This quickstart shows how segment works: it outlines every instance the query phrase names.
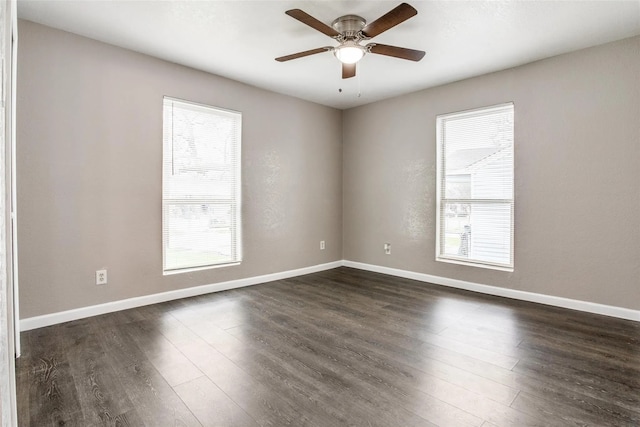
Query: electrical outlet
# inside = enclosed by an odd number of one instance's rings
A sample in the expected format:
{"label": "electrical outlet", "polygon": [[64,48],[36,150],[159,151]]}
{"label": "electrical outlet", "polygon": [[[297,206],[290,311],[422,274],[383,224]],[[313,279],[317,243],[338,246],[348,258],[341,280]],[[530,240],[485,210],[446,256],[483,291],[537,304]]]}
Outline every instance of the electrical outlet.
{"label": "electrical outlet", "polygon": [[107,284],[107,270],[105,269],[103,270],[97,270],[96,273],[96,285],[102,285]]}
{"label": "electrical outlet", "polygon": [[385,254],[390,255],[391,253],[391,244],[389,243],[384,243],[384,248]]}
{"label": "electrical outlet", "polygon": [[323,250],[325,249],[325,241],[323,240],[324,241],[320,241],[320,249]]}

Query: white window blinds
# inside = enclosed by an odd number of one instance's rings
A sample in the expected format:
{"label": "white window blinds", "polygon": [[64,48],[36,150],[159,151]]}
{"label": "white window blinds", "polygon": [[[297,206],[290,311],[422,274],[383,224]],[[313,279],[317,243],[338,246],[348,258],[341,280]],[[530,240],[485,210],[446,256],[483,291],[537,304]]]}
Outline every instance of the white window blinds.
{"label": "white window blinds", "polygon": [[234,112],[173,99],[165,97],[163,107],[163,200],[162,204],[163,228],[163,268],[165,273],[180,270],[241,262],[240,178],[241,114]]}
{"label": "white window blinds", "polygon": [[438,177],[437,200],[437,238],[436,259],[440,261],[453,262],[513,271],[514,213],[514,108],[512,103],[470,111],[443,115],[437,117],[437,173]]}

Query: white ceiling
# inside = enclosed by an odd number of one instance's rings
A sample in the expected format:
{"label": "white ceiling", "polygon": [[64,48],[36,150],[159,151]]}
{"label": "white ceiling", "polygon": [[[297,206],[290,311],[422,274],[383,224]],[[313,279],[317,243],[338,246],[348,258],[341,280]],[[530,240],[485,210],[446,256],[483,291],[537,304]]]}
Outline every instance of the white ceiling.
{"label": "white ceiling", "polygon": [[288,9],[299,8],[329,25],[340,15],[357,14],[371,22],[398,5],[401,1],[196,1],[113,0],[109,1],[18,0],[19,17],[267,89],[337,108],[346,108],[515,66],[567,52],[640,34],[640,1],[407,1],[418,10],[418,15],[378,36],[372,41],[427,51],[425,57],[420,63],[372,54],[366,55],[358,65],[358,76],[342,81],[340,63],[331,53],[323,53],[282,63],[276,62],[275,57],[338,43],[285,14]]}

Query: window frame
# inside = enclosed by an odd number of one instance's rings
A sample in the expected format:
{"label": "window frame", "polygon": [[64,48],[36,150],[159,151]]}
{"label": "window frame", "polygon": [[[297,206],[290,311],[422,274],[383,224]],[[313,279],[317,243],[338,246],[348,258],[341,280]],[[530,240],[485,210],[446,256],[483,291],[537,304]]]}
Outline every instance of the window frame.
{"label": "window frame", "polygon": [[[436,116],[436,238],[435,261],[503,271],[513,272],[515,267],[514,257],[515,243],[515,105],[512,101],[478,108],[441,114]],[[445,172],[446,159],[444,157],[444,138],[443,125],[446,120],[456,117],[473,116],[483,113],[497,112],[511,107],[514,116],[513,129],[514,136],[512,144],[513,155],[512,170],[511,199],[447,199],[444,194]],[[443,232],[444,209],[448,203],[482,204],[510,204],[510,262],[506,264],[461,257],[444,253],[444,239]]]}
{"label": "window frame", "polygon": [[[238,111],[185,100],[164,95],[162,111],[163,117],[162,142],[162,177],[161,200],[162,252],[162,263],[163,275],[169,275],[239,265],[242,261],[242,211],[241,207],[242,197],[241,189],[242,185],[241,163],[242,147],[242,113]],[[218,113],[237,116],[237,142],[234,155],[237,161],[228,168],[235,174],[235,190],[229,198],[218,197],[208,197],[194,198],[183,197],[165,198],[165,191],[165,126],[164,119],[166,101],[188,105]],[[232,212],[231,225],[229,227],[231,232],[234,252],[233,260],[208,264],[174,268],[167,268],[167,248],[168,230],[164,223],[168,220],[168,210],[172,205],[191,204],[230,205]]]}

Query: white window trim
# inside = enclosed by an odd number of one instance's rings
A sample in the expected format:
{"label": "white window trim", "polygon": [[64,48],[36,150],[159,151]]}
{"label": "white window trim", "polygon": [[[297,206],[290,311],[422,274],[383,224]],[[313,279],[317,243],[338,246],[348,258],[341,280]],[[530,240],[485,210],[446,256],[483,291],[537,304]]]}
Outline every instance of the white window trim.
{"label": "white window trim", "polygon": [[[242,145],[242,113],[237,111],[167,96],[163,96],[163,106],[165,101],[171,101],[188,104],[225,113],[229,113],[235,115],[239,115],[239,130],[237,152],[237,160],[235,164],[235,173],[238,178],[238,185],[236,186],[235,203],[231,203],[232,199],[224,199],[234,206],[237,214],[236,219],[236,226],[233,231],[235,235],[236,245],[236,259],[228,262],[198,266],[166,269],[166,248],[165,246],[166,232],[164,228],[166,213],[166,207],[164,195],[164,144],[163,142],[162,205],[161,209],[162,239],[162,260],[163,276],[179,274],[226,267],[237,266],[241,264],[243,258],[242,237],[242,177],[241,173]],[[198,199],[172,199],[170,203],[174,203],[178,201],[195,203]],[[224,203],[221,199],[216,199],[215,202]],[[163,140],[164,138],[164,122],[163,124]],[[207,203],[212,203],[209,199]]]}
{"label": "white window trim", "polygon": [[[444,200],[442,194],[443,187],[442,182],[444,170],[443,163],[444,158],[442,150],[443,146],[442,140],[443,139],[441,122],[449,117],[456,116],[473,115],[480,111],[488,113],[510,106],[514,108],[515,115],[515,107],[513,102],[509,102],[485,107],[447,113],[436,116],[436,226],[436,242],[435,261],[470,266],[509,272],[514,272],[515,226],[515,172],[511,199],[475,199],[471,200],[465,199],[446,199],[446,202],[480,203],[484,202],[505,204],[510,202],[511,210],[511,221],[510,264],[493,263],[485,261],[471,260],[451,255],[441,255],[442,251],[441,226],[442,212],[444,208]],[[515,169],[515,154],[514,156],[514,171]],[[514,142],[514,154],[515,152],[515,140]],[[514,128],[515,126],[515,116],[514,118]]]}

